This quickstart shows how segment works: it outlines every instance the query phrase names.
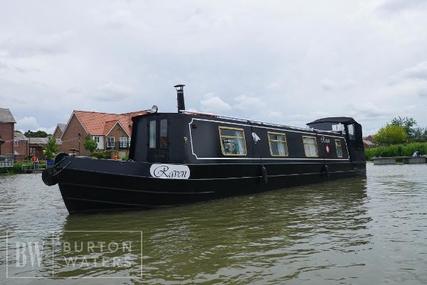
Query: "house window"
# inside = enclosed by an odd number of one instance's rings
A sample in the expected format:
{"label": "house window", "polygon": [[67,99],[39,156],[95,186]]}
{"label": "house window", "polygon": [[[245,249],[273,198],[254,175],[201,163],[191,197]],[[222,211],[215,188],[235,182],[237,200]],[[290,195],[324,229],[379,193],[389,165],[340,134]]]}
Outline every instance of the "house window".
{"label": "house window", "polygon": [[315,137],[303,136],[303,140],[305,155],[307,157],[318,157],[318,152],[317,141]]}
{"label": "house window", "polygon": [[222,154],[228,156],[246,156],[247,152],[246,148],[246,144],[244,130],[239,128],[219,127],[219,130],[221,146]]}
{"label": "house window", "polygon": [[100,137],[98,136],[94,136],[93,139],[98,145],[100,141]]}
{"label": "house window", "polygon": [[156,148],[156,122],[155,120],[151,120],[149,123],[149,148],[154,149],[152,148]]}
{"label": "house window", "polygon": [[107,148],[114,148],[115,146],[115,137],[107,137]]}
{"label": "house window", "polygon": [[335,140],[336,150],[337,156],[338,158],[342,158],[343,156],[343,152],[341,140]]}
{"label": "house window", "polygon": [[119,140],[119,144],[120,148],[127,148],[128,146],[128,138],[126,137],[120,137]]}
{"label": "house window", "polygon": [[270,151],[271,156],[288,156],[288,149],[286,137],[286,134],[282,133],[280,133],[268,132],[268,136]]}
{"label": "house window", "polygon": [[162,149],[166,149],[168,146],[168,130],[167,119],[164,119],[160,120],[160,139],[159,141],[161,150]]}

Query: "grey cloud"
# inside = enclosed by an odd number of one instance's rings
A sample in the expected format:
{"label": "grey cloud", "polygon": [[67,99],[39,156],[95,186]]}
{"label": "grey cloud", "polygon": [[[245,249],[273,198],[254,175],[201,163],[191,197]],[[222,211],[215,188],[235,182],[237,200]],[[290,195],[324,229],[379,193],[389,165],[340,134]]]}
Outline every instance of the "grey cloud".
{"label": "grey cloud", "polygon": [[29,57],[41,55],[55,55],[67,52],[66,51],[66,45],[65,41],[70,34],[70,32],[66,31],[61,33],[46,34],[40,35],[31,35],[24,37],[15,35],[14,37],[7,38],[0,42],[0,50],[3,50],[3,53],[9,57]]}
{"label": "grey cloud", "polygon": [[123,100],[132,95],[132,91],[129,87],[111,82],[109,82],[98,87],[95,91],[93,95],[90,95],[91,98],[97,100],[112,102]]}
{"label": "grey cloud", "polygon": [[405,10],[413,9],[426,8],[427,4],[425,0],[385,0],[377,9],[382,12],[396,13]]}
{"label": "grey cloud", "polygon": [[[7,64],[0,69],[0,92],[1,104],[11,107],[17,118],[35,117],[41,126],[53,126],[65,120],[73,109],[82,109],[115,112],[123,112],[147,108],[156,103],[162,111],[176,111],[174,83],[186,82],[186,104],[187,108],[217,112],[225,112],[229,115],[299,125],[319,116],[338,115],[353,115],[363,118],[376,118],[364,121],[368,130],[379,127],[409,101],[424,100],[423,67],[413,63],[424,63],[427,58],[426,17],[420,16],[416,9],[422,6],[395,1],[382,2],[384,11],[416,11],[409,17],[379,17],[375,6],[359,0],[351,1],[331,0],[326,6],[323,2],[287,1],[256,1],[236,0],[231,6],[228,1],[172,1],[165,5],[163,1],[78,1],[69,2],[48,0],[44,5],[30,1],[22,9],[22,2],[8,1],[0,11],[0,62]],[[414,101],[411,113],[420,123],[427,124],[425,107]],[[365,102],[381,103],[381,108],[365,107]],[[391,74],[395,74],[397,79],[394,85],[387,84]],[[19,72],[11,67],[18,67],[38,72]],[[348,109],[349,104],[360,108]]]}

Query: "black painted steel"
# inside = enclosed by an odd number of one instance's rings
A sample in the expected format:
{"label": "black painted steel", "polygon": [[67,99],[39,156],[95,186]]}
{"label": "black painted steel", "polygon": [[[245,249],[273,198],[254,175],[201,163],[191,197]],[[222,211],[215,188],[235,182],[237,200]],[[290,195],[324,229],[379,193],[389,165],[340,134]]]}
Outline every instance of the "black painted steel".
{"label": "black painted steel", "polygon": [[[178,205],[238,195],[250,194],[339,178],[365,174],[365,162],[361,140],[361,126],[357,122],[346,121],[354,127],[354,132],[350,135],[346,127],[345,134],[326,130],[301,129],[197,113],[180,112],[182,113],[155,113],[133,118],[133,131],[129,161],[102,160],[61,155],[57,160],[54,169],[43,173],[43,179],[47,185],[58,184],[66,206],[70,213],[94,211],[144,209]],[[242,130],[247,149],[245,155],[229,156],[223,153],[220,142],[220,127]],[[269,133],[285,134],[289,156],[283,157],[274,156],[270,150]],[[316,138],[318,153],[317,157],[306,157],[303,142],[304,137]],[[150,170],[157,165],[164,167],[178,167],[177,176],[155,176]],[[150,121],[157,121],[155,137],[149,138]],[[167,120],[167,129],[162,130],[158,127],[161,120]],[[340,144],[342,149],[338,150]]]}

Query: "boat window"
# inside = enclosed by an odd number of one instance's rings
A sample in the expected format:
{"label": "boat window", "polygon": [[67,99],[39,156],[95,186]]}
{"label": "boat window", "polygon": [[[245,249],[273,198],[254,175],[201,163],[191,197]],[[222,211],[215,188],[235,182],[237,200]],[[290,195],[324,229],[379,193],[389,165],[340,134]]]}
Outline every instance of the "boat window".
{"label": "boat window", "polygon": [[280,133],[268,132],[268,136],[270,151],[271,156],[288,156],[288,148],[287,144],[286,135],[285,133]]}
{"label": "boat window", "polygon": [[348,134],[350,139],[353,140],[355,139],[355,133],[354,126],[355,125],[351,124],[347,126],[348,130]]}
{"label": "boat window", "polygon": [[343,156],[343,151],[342,147],[341,140],[335,140],[336,149],[337,157],[342,158]]}
{"label": "boat window", "polygon": [[219,127],[219,130],[221,145],[222,154],[229,156],[244,156],[247,154],[245,137],[244,130],[239,128]]}
{"label": "boat window", "polygon": [[317,157],[319,156],[318,153],[317,141],[315,137],[303,136],[303,140],[305,155],[307,157]]}
{"label": "boat window", "polygon": [[342,133],[345,129],[344,125],[340,123],[338,124],[336,124],[332,125],[332,130],[337,132],[341,132]]}
{"label": "boat window", "polygon": [[160,121],[160,140],[159,138],[160,148],[163,149],[164,149],[168,147],[168,132],[167,127],[168,129],[167,123],[167,119],[163,119],[161,120]]}
{"label": "boat window", "polygon": [[155,120],[151,120],[149,123],[149,148],[156,148],[156,122]]}

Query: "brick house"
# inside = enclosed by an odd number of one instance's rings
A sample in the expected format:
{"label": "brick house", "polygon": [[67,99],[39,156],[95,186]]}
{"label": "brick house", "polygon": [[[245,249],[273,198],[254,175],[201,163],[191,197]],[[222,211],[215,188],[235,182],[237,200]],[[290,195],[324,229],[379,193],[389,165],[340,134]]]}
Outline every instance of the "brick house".
{"label": "brick house", "polygon": [[59,147],[61,152],[70,153],[74,153],[78,155],[89,155],[90,153],[84,148],[84,142],[87,136],[89,136],[97,142],[97,150],[109,150],[114,151],[121,157],[127,157],[130,144],[132,121],[132,117],[146,113],[143,111],[119,114],[106,113],[83,111],[73,111],[68,123],[62,134],[61,139],[62,143]]}
{"label": "brick house", "polygon": [[44,151],[49,141],[49,137],[41,138],[36,137],[32,137],[28,138],[23,134],[21,132],[15,131],[14,142],[14,155],[16,161],[23,161],[21,160],[29,159],[34,155],[41,160],[45,159]]}
{"label": "brick house", "polygon": [[40,138],[36,137],[30,137],[29,139],[28,137],[29,143],[29,156],[33,156],[34,155],[39,159],[45,159],[44,151],[48,143],[49,139],[49,137]]}
{"label": "brick house", "polygon": [[29,141],[27,137],[19,131],[15,131],[14,136],[14,152],[15,160],[17,161],[21,161],[26,159],[29,155]]}
{"label": "brick house", "polygon": [[64,132],[67,125],[67,124],[62,123],[58,123],[53,134],[54,139],[55,138],[58,145],[62,144],[61,138]]}
{"label": "brick house", "polygon": [[4,155],[13,157],[14,153],[14,127],[16,122],[12,114],[9,109],[1,108],[0,109],[0,155]]}

